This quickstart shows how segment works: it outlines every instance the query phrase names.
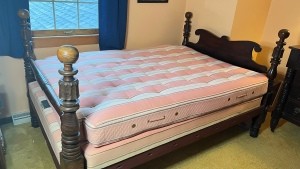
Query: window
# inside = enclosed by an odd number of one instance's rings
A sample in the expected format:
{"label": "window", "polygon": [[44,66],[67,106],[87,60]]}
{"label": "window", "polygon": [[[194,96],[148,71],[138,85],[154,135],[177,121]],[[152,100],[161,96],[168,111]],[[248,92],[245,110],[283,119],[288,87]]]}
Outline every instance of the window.
{"label": "window", "polygon": [[[44,47],[61,45],[63,44],[57,43],[57,39],[63,39],[61,43],[67,43],[70,40],[74,41],[70,44],[78,45],[78,42],[84,43],[84,44],[97,43],[98,31],[98,0],[29,0],[29,5],[31,20],[31,26],[33,33],[36,48],[37,47]],[[52,39],[55,38],[55,42],[51,43],[52,42],[48,41]],[[87,40],[89,39],[94,39],[91,41]],[[75,43],[74,38],[77,39]],[[79,41],[78,38],[82,38]],[[81,40],[84,38],[86,40]],[[69,39],[67,42],[66,39]]]}

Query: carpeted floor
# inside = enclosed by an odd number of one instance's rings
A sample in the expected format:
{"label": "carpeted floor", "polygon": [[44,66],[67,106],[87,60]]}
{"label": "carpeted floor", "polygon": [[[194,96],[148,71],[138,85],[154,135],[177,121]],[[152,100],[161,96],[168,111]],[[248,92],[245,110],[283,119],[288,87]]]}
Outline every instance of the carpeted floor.
{"label": "carpeted floor", "polygon": [[[254,139],[249,136],[248,132],[238,127],[234,127],[223,132],[207,138],[196,143],[143,165],[137,168],[142,169],[153,168],[158,169],[162,168],[187,169],[244,169],[296,169],[300,168],[300,132],[299,127],[288,122],[282,120],[280,126],[276,129],[275,134],[271,132],[265,123],[258,138]],[[35,129],[26,124],[15,126],[8,124],[2,126],[7,148],[6,160],[8,169],[54,169],[55,167],[41,132],[39,128]]]}

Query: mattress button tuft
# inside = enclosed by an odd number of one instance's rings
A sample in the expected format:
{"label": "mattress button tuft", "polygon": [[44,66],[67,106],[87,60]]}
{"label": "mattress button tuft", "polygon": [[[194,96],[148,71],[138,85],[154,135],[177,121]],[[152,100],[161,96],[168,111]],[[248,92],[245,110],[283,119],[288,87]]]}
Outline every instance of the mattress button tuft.
{"label": "mattress button tuft", "polygon": [[132,124],[132,128],[135,128],[136,126],[136,124]]}

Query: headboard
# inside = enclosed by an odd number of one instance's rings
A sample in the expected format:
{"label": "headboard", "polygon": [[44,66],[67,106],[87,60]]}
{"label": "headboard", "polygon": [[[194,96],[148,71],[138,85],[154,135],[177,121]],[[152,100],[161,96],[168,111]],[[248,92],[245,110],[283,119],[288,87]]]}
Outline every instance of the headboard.
{"label": "headboard", "polygon": [[264,66],[258,64],[252,60],[252,54],[253,50],[256,52],[260,52],[261,48],[259,44],[251,41],[230,41],[228,37],[226,36],[219,37],[203,29],[199,29],[195,32],[199,37],[200,35],[198,43],[187,42],[185,45],[196,50],[202,53],[231,64],[249,69],[258,72],[263,73],[267,73],[267,68]]}

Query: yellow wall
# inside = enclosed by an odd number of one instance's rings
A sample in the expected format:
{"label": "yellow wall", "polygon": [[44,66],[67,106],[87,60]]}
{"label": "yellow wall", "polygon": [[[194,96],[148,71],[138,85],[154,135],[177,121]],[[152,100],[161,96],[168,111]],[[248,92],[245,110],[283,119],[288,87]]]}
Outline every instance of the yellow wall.
{"label": "yellow wall", "polygon": [[183,26],[184,20],[185,4],[185,0],[171,0],[167,3],[139,3],[135,0],[129,0],[128,21],[127,43],[126,48],[129,49],[133,49],[142,48],[160,45],[165,44],[181,44]]}
{"label": "yellow wall", "polygon": [[237,2],[237,0],[186,0],[186,11],[190,11],[193,13],[192,24],[192,30],[190,42],[191,41],[195,42],[199,39],[194,35],[194,31],[198,28],[203,28],[209,30],[217,35],[221,36],[222,35],[230,35],[234,19]]}
{"label": "yellow wall", "polygon": [[259,62],[264,64],[269,65],[269,62],[272,51],[278,38],[277,34],[280,29],[285,28],[289,30],[291,34],[287,40],[287,44],[285,48],[285,53],[278,71],[279,74],[285,74],[286,68],[286,64],[288,56],[289,56],[290,50],[288,46],[296,45],[300,45],[300,16],[299,12],[300,2],[299,0],[273,0],[271,4],[268,17],[266,23],[261,42],[262,46],[263,44],[263,49],[266,56],[269,56],[268,58],[258,58]]}
{"label": "yellow wall", "polygon": [[269,9],[271,2],[271,0],[250,0],[252,1],[246,0],[238,0],[238,1],[235,13],[234,21],[231,32],[230,37],[231,39],[240,40],[251,40],[259,43],[261,39],[266,21],[268,14]]}
{"label": "yellow wall", "polygon": [[[271,0],[263,0],[265,1],[257,0],[239,0],[236,8],[234,20],[231,31],[230,38],[233,40],[250,40],[256,42],[260,44],[261,39],[265,25],[269,10],[271,2]],[[260,57],[266,58],[265,53],[261,53],[257,54],[257,53],[253,53],[253,59],[257,60],[257,55]]]}

